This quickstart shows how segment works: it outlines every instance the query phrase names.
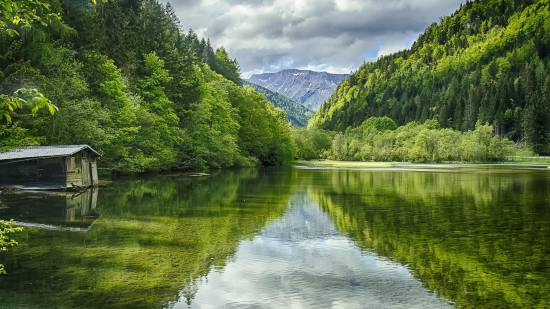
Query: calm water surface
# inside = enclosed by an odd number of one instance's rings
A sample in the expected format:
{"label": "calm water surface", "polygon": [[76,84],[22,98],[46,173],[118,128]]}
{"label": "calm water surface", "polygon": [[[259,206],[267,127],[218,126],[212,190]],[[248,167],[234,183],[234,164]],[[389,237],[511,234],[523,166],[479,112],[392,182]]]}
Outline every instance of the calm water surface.
{"label": "calm water surface", "polygon": [[0,308],[382,308],[550,308],[550,170],[496,168],[408,170],[278,169],[227,171],[204,177],[166,176],[135,180],[120,180],[107,187],[79,195],[31,193],[0,195],[0,218],[13,218],[26,228],[18,237],[20,245],[10,252],[0,254],[0,261],[6,265],[9,274],[0,277]]}

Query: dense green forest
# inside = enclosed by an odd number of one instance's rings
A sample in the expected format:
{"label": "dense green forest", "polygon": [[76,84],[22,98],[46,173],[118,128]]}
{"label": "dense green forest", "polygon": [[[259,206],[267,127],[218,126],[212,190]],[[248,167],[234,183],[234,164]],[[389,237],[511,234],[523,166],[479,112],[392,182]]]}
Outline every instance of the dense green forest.
{"label": "dense green forest", "polygon": [[345,161],[387,161],[410,162],[441,162],[446,161],[477,162],[504,161],[507,156],[518,153],[523,150],[509,140],[495,135],[492,125],[477,123],[474,130],[463,132],[447,128],[441,128],[436,120],[429,120],[423,123],[413,121],[399,127],[390,117],[371,117],[356,128],[350,128],[343,133],[313,129],[303,129],[295,133],[295,142],[297,146],[297,157],[301,159],[327,159]]}
{"label": "dense green forest", "polygon": [[89,144],[102,154],[102,165],[117,173],[128,173],[177,169],[195,170],[261,164],[281,164],[292,159],[294,150],[289,124],[281,110],[272,107],[265,97],[252,89],[242,86],[238,65],[223,48],[214,49],[208,40],[199,38],[192,30],[185,31],[169,3],[165,5],[156,0],[112,0],[106,1],[34,0],[12,1],[0,0],[3,10],[0,16],[0,148],[34,144]]}
{"label": "dense green forest", "polygon": [[478,122],[492,125],[496,134],[517,141],[524,141],[537,153],[544,154],[550,152],[550,0],[489,0],[467,2],[455,13],[428,27],[410,49],[380,58],[377,62],[366,63],[340,85],[329,101],[324,104],[310,122],[309,127],[341,131],[358,126],[371,116],[389,116],[400,126],[415,121],[436,120],[441,127],[464,131],[474,130]]}
{"label": "dense green forest", "polygon": [[287,119],[291,122],[293,126],[300,127],[306,126],[309,119],[312,116],[313,112],[309,110],[296,101],[295,101],[288,97],[279,93],[270,90],[266,88],[256,84],[246,81],[242,81],[246,85],[252,87],[259,92],[265,95],[268,100],[276,107],[280,108],[284,111],[287,116]]}

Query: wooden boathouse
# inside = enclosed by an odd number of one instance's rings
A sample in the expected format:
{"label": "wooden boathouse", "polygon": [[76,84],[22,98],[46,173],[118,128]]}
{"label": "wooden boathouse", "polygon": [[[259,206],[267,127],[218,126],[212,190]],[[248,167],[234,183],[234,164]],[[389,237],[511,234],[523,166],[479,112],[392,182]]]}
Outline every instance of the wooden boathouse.
{"label": "wooden boathouse", "polygon": [[0,186],[39,190],[49,190],[92,187],[98,185],[97,164],[97,159],[100,155],[88,145],[63,145],[59,146],[33,146],[18,148],[8,152],[0,153]]}

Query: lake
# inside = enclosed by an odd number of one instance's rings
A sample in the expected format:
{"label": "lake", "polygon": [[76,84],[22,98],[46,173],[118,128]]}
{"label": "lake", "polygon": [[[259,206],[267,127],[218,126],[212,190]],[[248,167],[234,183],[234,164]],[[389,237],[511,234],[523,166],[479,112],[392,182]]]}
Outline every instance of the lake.
{"label": "lake", "polygon": [[108,186],[80,194],[19,193],[0,196],[0,218],[13,218],[26,228],[17,236],[20,246],[0,256],[9,274],[0,277],[0,308],[384,308],[550,308],[550,170],[491,166],[468,167],[444,166],[438,168],[417,166],[407,168],[351,169],[299,168],[224,171],[205,176],[171,175],[114,181]]}

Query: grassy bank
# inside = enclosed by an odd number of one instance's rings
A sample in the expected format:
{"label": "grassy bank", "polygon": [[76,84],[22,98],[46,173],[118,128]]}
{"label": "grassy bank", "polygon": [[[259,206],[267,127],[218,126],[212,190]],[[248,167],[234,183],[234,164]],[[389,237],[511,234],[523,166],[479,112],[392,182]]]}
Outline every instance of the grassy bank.
{"label": "grassy bank", "polygon": [[300,160],[294,161],[294,165],[299,167],[314,168],[332,168],[355,169],[378,169],[387,168],[410,169],[459,169],[497,167],[520,168],[527,168],[546,169],[550,170],[550,158],[546,157],[546,161],[542,160],[536,160],[528,161],[526,157],[524,161],[519,160],[520,158],[516,156],[517,161],[509,161],[486,163],[465,163],[455,162],[433,163],[421,163],[399,162],[379,162],[357,161],[316,160]]}
{"label": "grassy bank", "polygon": [[507,162],[522,163],[539,163],[550,164],[550,156],[510,156],[506,158]]}

